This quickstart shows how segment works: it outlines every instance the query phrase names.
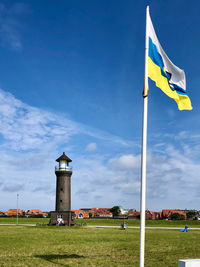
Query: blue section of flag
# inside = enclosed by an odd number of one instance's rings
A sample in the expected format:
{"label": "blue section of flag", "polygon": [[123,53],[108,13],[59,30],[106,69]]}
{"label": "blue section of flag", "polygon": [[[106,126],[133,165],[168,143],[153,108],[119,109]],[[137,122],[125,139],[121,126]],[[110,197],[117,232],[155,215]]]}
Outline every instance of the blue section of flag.
{"label": "blue section of flag", "polygon": [[170,83],[171,75],[172,74],[165,71],[164,70],[164,65],[162,57],[158,51],[156,46],[153,42],[151,38],[149,36],[149,56],[151,59],[156,65],[160,67],[162,76],[166,77],[168,79],[169,85],[171,89],[171,90],[175,91],[179,94],[183,95],[187,95],[184,89],[177,85],[178,84]]}
{"label": "blue section of flag", "polygon": [[149,56],[155,64],[159,66],[161,68],[161,72],[164,77],[168,78],[165,72],[164,71],[164,65],[161,55],[158,53],[156,45],[153,43],[151,38],[149,36]]}
{"label": "blue section of flag", "polygon": [[177,93],[183,95],[187,95],[184,89],[177,85],[178,84],[170,83],[169,81],[170,88],[173,90],[177,91]]}

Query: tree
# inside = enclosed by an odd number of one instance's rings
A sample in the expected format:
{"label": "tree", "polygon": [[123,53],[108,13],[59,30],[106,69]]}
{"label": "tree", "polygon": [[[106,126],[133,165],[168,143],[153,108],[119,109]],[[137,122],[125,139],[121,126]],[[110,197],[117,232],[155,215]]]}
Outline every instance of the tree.
{"label": "tree", "polygon": [[89,212],[89,218],[92,218],[92,214],[93,213]]}
{"label": "tree", "polygon": [[197,214],[197,212],[193,210],[190,210],[186,213],[187,219],[194,219],[194,218]]}
{"label": "tree", "polygon": [[26,213],[27,212],[23,211],[21,216],[25,217]]}
{"label": "tree", "polygon": [[110,211],[113,215],[113,217],[118,216],[119,216],[120,211],[121,211],[119,206],[115,206],[111,208]]}
{"label": "tree", "polygon": [[170,217],[171,217],[171,220],[185,220],[185,216],[178,213],[172,213]]}

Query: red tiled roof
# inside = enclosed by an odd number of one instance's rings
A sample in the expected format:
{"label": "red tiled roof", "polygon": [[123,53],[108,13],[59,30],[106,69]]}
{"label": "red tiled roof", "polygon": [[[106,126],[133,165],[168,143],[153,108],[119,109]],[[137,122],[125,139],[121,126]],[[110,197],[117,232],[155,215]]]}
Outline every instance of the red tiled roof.
{"label": "red tiled roof", "polygon": [[[8,216],[17,215],[17,209],[8,209],[8,211],[6,213]],[[23,210],[19,209],[18,210],[18,214],[22,214],[23,212]]]}
{"label": "red tiled roof", "polygon": [[44,213],[39,209],[31,209],[33,210],[29,210],[26,214],[27,215],[36,215],[40,214],[44,215]]}
{"label": "red tiled roof", "polygon": [[186,216],[186,212],[185,212],[181,210],[166,209],[162,210],[163,217],[169,217],[171,214],[178,213],[178,214]]}
{"label": "red tiled roof", "polygon": [[89,210],[89,213],[92,213],[92,217],[111,217],[112,215],[111,211],[110,213],[110,208],[91,208],[93,209]]}
{"label": "red tiled roof", "polygon": [[72,210],[72,212],[74,212],[76,216],[77,218],[81,212],[83,214],[83,218],[88,218],[89,217],[88,213],[80,209],[78,210]]}
{"label": "red tiled roof", "polygon": [[128,211],[128,216],[140,216],[140,212],[138,211]]}

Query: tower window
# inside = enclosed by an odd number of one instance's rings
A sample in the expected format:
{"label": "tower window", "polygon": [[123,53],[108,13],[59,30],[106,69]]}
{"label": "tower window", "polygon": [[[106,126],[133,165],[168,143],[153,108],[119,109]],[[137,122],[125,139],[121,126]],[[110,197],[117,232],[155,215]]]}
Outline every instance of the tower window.
{"label": "tower window", "polygon": [[62,200],[60,200],[60,203],[62,203]]}
{"label": "tower window", "polygon": [[60,188],[60,191],[63,191],[63,188]]}

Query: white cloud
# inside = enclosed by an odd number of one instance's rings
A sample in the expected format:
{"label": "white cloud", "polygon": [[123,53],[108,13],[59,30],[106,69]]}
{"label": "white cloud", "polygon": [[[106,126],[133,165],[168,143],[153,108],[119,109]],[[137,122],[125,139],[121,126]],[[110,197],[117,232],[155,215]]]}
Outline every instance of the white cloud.
{"label": "white cloud", "polygon": [[56,142],[63,140],[67,141],[71,135],[79,132],[77,125],[71,121],[66,119],[63,123],[58,115],[53,114],[47,111],[31,107],[14,98],[12,95],[1,90],[0,93],[0,132],[3,136],[5,140],[9,141],[9,145],[16,150],[23,150],[39,148],[43,145],[48,144],[50,140],[56,140]]}
{"label": "white cloud", "polygon": [[135,156],[131,154],[126,154],[128,155],[123,155],[117,158],[111,158],[109,161],[109,163],[112,168],[116,168],[120,169],[124,168],[128,169],[132,169],[139,168],[140,166],[140,155]]}
{"label": "white cloud", "polygon": [[86,147],[86,151],[93,151],[97,149],[97,144],[95,143],[89,143]]}
{"label": "white cloud", "polygon": [[[63,120],[63,115],[54,113],[27,105],[22,102],[9,93],[0,89],[0,133],[13,149],[18,150],[41,149],[45,147],[46,150],[48,146],[58,145],[59,143],[66,144],[72,136],[79,134],[83,134],[97,138],[108,142],[112,141],[124,146],[129,143],[120,138],[98,130],[73,121],[67,118],[65,113],[65,120]],[[95,143],[91,143],[88,148],[95,149]],[[134,145],[130,141],[130,145]]]}

